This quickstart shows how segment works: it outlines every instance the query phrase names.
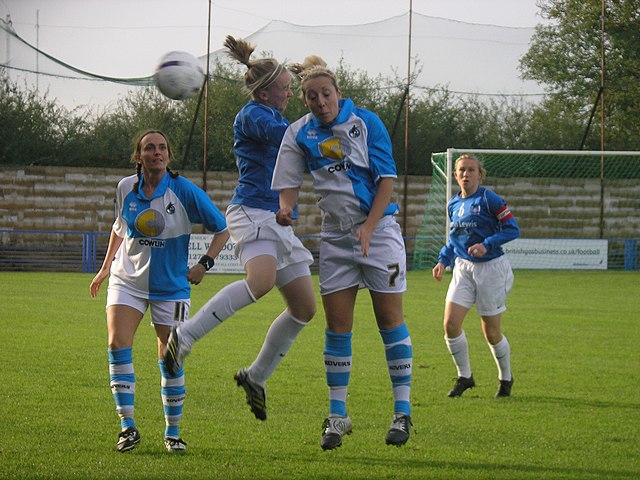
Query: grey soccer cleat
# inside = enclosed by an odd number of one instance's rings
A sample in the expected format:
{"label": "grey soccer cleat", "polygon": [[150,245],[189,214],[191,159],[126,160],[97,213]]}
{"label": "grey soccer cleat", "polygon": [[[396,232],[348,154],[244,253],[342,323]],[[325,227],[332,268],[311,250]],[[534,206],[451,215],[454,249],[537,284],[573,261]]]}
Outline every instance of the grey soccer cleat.
{"label": "grey soccer cleat", "polygon": [[352,420],[347,416],[330,416],[324,420],[323,427],[323,434],[320,443],[322,450],[331,450],[341,446],[342,444],[342,437],[351,433],[352,431]]}
{"label": "grey soccer cleat", "polygon": [[116,450],[123,453],[131,450],[139,443],[141,438],[138,430],[134,427],[128,427],[120,432],[118,437],[118,441],[116,446]]}
{"label": "grey soccer cleat", "polygon": [[186,442],[183,441],[182,438],[169,437],[165,437],[164,440],[165,449],[169,452],[174,453],[182,453],[186,452]]}

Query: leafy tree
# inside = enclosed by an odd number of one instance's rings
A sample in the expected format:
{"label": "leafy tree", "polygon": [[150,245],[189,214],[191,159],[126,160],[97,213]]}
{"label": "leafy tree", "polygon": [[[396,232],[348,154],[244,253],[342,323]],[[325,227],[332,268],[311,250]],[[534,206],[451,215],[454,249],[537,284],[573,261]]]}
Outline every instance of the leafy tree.
{"label": "leafy tree", "polygon": [[[520,64],[524,78],[536,80],[548,85],[549,96],[543,106],[550,112],[558,110],[559,105],[564,105],[566,111],[575,115],[586,129],[593,106],[597,101],[601,83],[602,35],[602,0],[538,0],[543,15],[554,23],[537,25],[529,50],[521,60]],[[640,149],[640,124],[637,120],[640,109],[640,83],[637,78],[640,66],[640,7],[637,0],[605,0],[604,30],[605,86],[604,90],[605,110],[605,149]],[[587,148],[599,148],[600,111],[595,117],[587,144]],[[575,138],[575,145],[581,139]]]}

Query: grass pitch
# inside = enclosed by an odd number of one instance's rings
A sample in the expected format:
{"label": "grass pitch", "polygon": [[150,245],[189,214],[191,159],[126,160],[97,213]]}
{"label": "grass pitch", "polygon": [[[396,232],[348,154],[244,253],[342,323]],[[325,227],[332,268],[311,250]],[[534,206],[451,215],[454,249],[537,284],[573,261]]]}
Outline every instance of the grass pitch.
{"label": "grass pitch", "polygon": [[[284,308],[277,291],[237,313],[196,345],[186,362],[187,399],[180,431],[189,448],[184,456],[171,455],[163,450],[162,439],[164,428],[155,337],[146,320],[141,324],[134,346],[134,364],[137,378],[136,421],[143,439],[135,450],[124,455],[114,451],[119,425],[109,387],[104,306],[105,290],[94,300],[87,293],[92,275],[53,273],[0,273],[0,290],[4,298],[0,322],[0,367],[4,421],[0,433],[0,479],[144,479],[172,478],[179,479],[387,479],[631,479],[640,478],[640,383],[637,378],[640,367],[640,272],[518,271],[503,325],[512,347],[513,397],[499,400],[493,398],[498,383],[495,364],[482,337],[479,319],[473,309],[465,321],[476,387],[455,400],[445,396],[455,380],[455,369],[444,344],[441,321],[448,278],[437,284],[427,272],[409,272],[405,312],[413,343],[414,363],[412,396],[414,428],[407,446],[396,448],[384,445],[384,436],[390,424],[393,400],[382,347],[366,290],[359,294],[353,339],[354,363],[347,406],[355,428],[336,451],[324,452],[319,447],[322,421],[329,408],[322,361],[324,319],[320,301],[317,313],[268,383],[268,421],[259,423],[248,410],[243,393],[231,378],[238,368],[249,365],[257,353],[271,320]],[[193,291],[192,313],[222,286],[241,277],[230,275],[211,275]]]}

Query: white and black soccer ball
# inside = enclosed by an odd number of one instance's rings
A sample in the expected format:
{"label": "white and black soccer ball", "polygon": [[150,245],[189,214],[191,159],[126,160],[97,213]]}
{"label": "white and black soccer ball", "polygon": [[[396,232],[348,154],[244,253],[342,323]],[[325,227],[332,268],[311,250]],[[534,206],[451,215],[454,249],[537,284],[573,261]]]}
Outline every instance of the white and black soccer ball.
{"label": "white and black soccer ball", "polygon": [[164,55],[161,59],[156,69],[154,76],[154,80],[157,87],[161,93],[171,99],[178,100],[182,100],[190,98],[198,94],[204,82],[205,75],[199,61],[192,55],[186,52],[180,51],[173,51]]}

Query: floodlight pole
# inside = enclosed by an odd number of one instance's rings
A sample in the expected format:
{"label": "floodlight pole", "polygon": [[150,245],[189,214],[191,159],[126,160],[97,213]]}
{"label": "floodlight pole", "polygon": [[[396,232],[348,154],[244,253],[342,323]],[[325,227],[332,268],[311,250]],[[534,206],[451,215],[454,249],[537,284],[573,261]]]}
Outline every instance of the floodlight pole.
{"label": "floodlight pole", "polygon": [[208,0],[208,21],[206,66],[205,70],[204,93],[205,101],[204,116],[203,147],[203,182],[202,187],[205,192],[207,191],[207,147],[208,115],[209,103],[208,98],[209,88],[208,90],[209,82],[210,48],[211,26],[211,17],[212,1]]}
{"label": "floodlight pole", "polygon": [[601,5],[601,64],[600,87],[601,114],[600,137],[601,150],[600,165],[600,238],[603,238],[604,234],[604,165],[605,135],[605,0],[602,0]]}
{"label": "floodlight pole", "polygon": [[404,170],[403,175],[404,179],[403,202],[402,210],[403,212],[403,236],[406,237],[407,231],[407,225],[408,217],[407,213],[408,203],[407,199],[408,193],[408,176],[409,154],[409,122],[410,100],[411,68],[411,54],[412,32],[412,0],[409,0],[409,20],[408,43],[407,77],[407,82],[405,100],[405,127],[404,150]]}

